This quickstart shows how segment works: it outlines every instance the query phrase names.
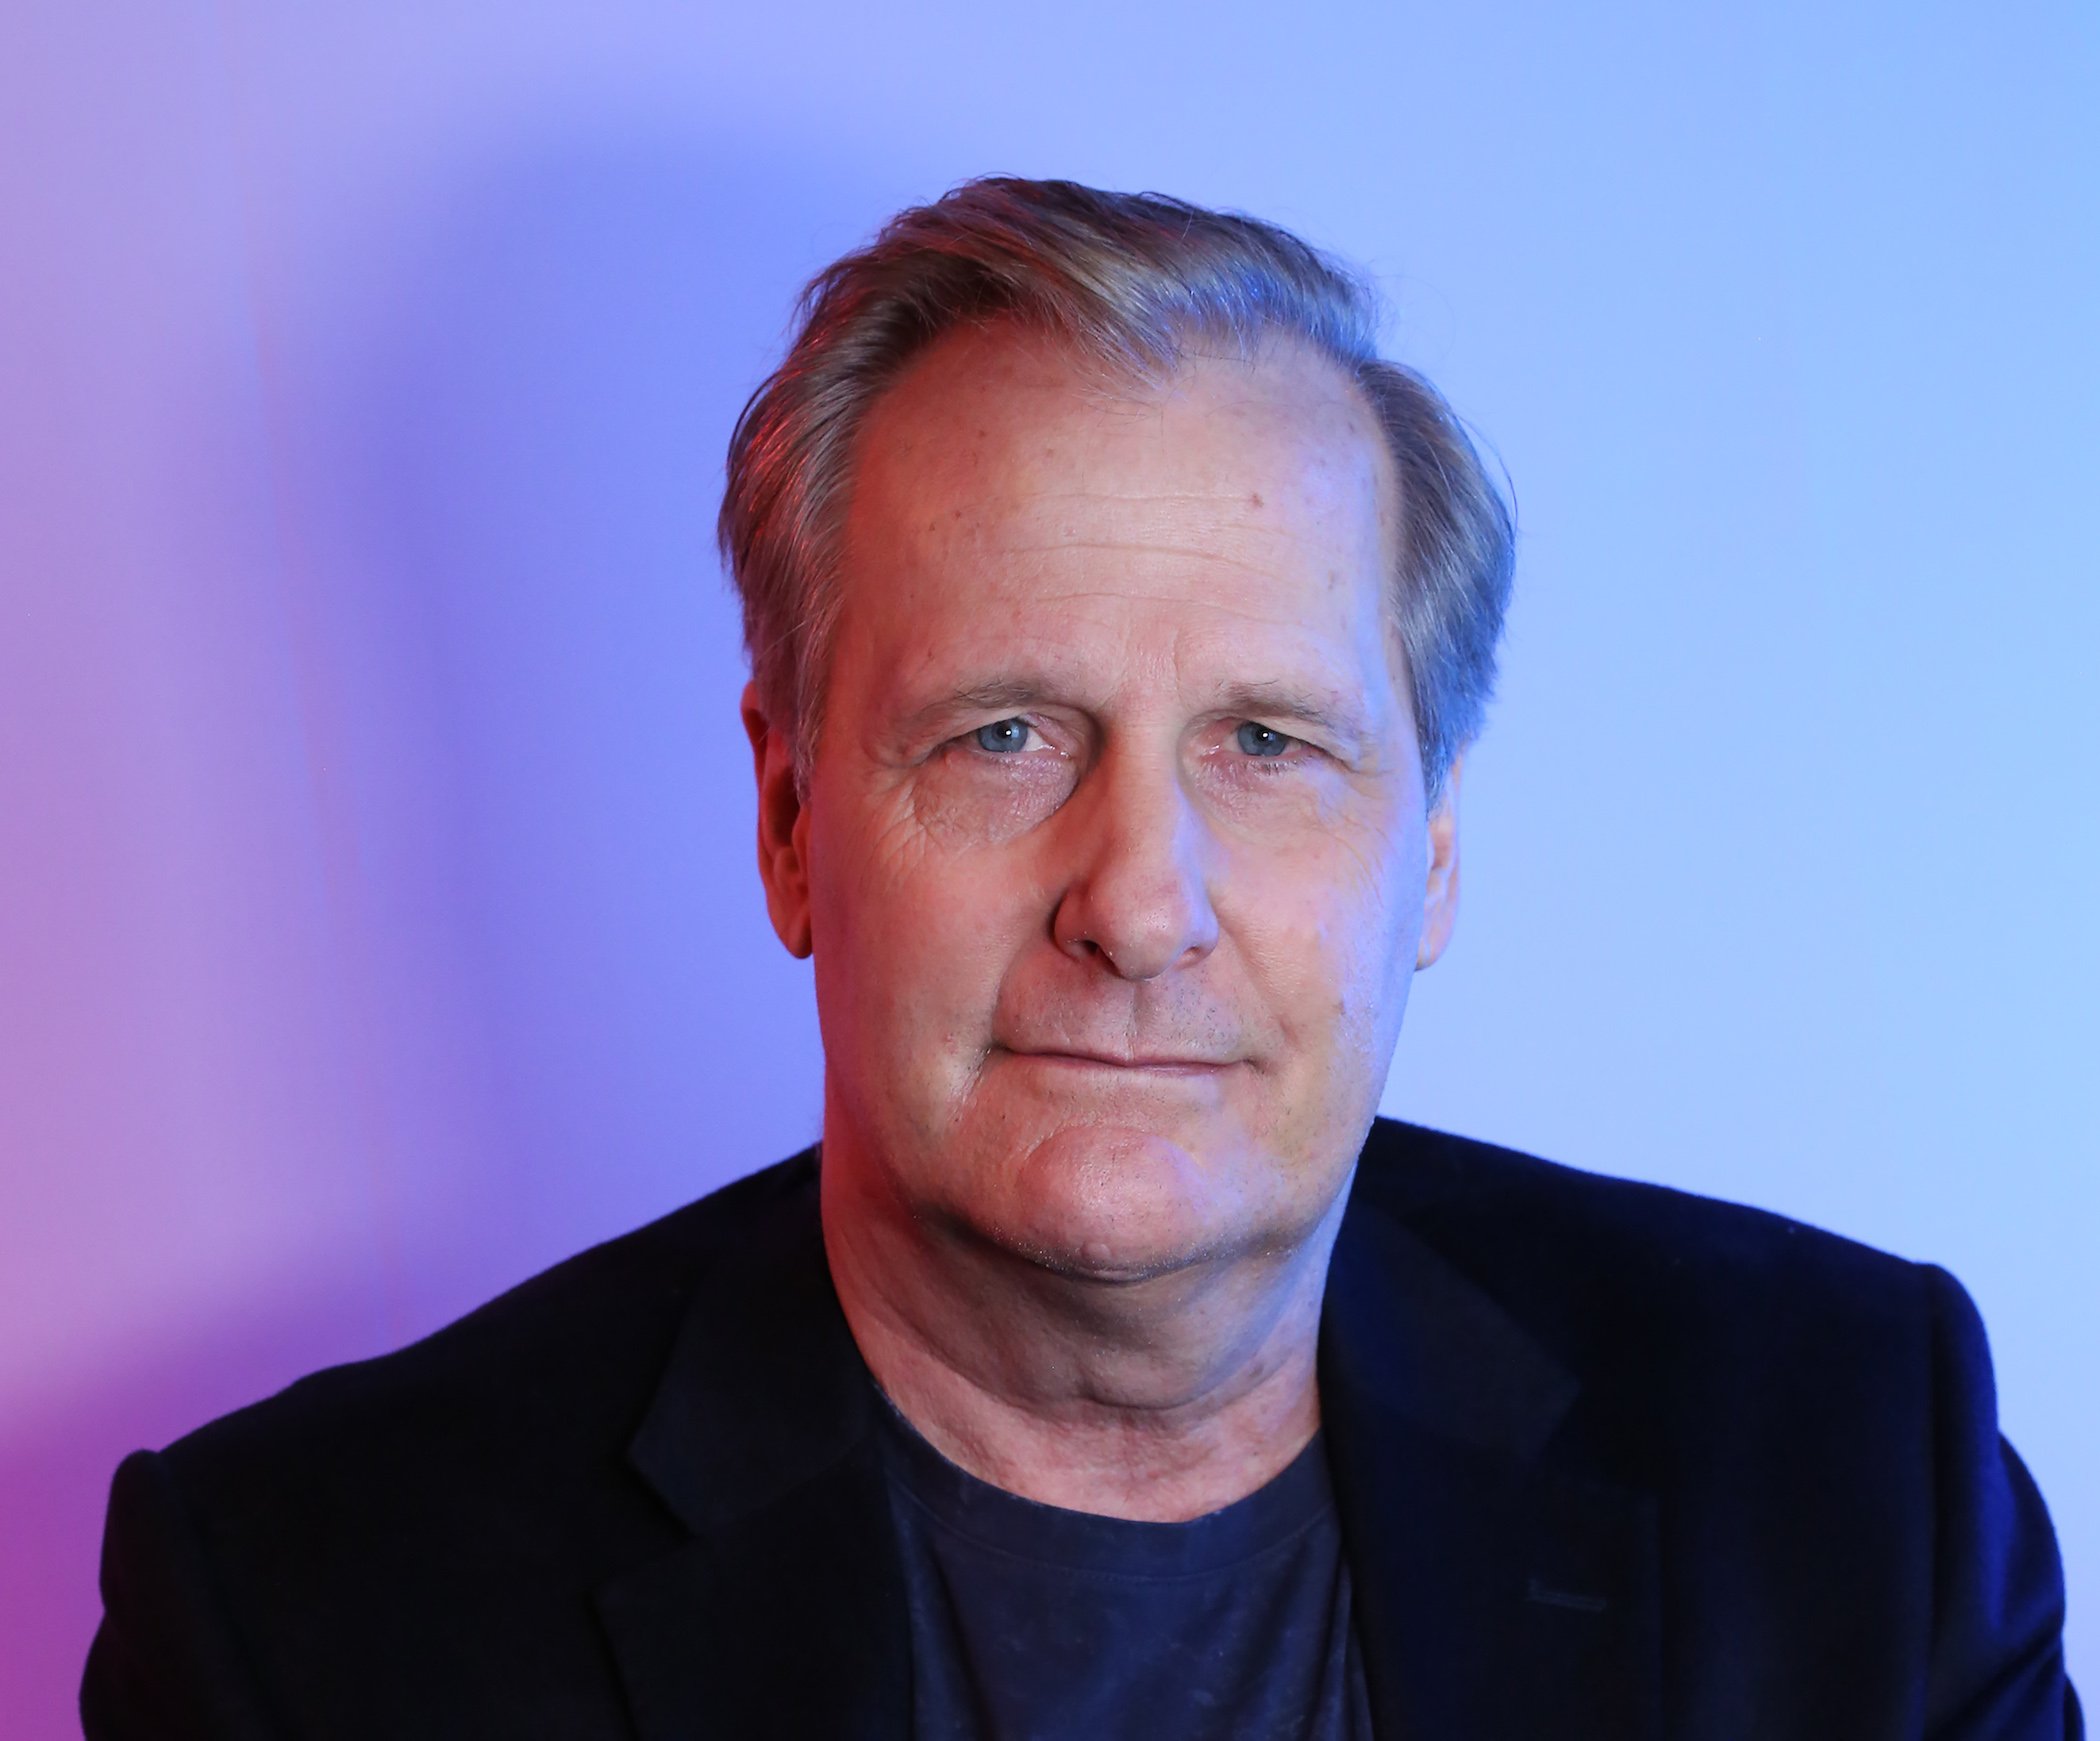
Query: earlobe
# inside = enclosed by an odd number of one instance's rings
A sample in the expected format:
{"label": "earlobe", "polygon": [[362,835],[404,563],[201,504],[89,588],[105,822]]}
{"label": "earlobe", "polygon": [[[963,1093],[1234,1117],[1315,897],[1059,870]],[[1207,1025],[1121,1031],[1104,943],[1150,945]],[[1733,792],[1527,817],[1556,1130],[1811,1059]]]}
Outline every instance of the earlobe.
{"label": "earlobe", "polygon": [[1427,866],[1422,929],[1418,942],[1417,971],[1432,966],[1444,952],[1454,928],[1459,894],[1458,798],[1462,758],[1455,758],[1447,773],[1439,800],[1427,819]]}
{"label": "earlobe", "polygon": [[741,716],[752,747],[757,794],[757,828],[759,867],[773,926],[784,946],[798,959],[808,959],[813,948],[806,855],[807,817],[796,785],[792,744],[783,732],[775,730],[762,706],[755,682],[747,684],[742,697]]}

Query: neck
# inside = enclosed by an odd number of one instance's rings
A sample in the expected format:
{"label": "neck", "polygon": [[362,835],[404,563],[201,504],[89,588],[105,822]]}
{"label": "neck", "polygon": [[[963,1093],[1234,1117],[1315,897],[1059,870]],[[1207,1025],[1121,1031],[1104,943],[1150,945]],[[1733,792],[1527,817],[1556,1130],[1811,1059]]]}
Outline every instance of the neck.
{"label": "neck", "polygon": [[1291,1249],[1209,1259],[1141,1280],[1105,1280],[1059,1273],[940,1218],[914,1214],[827,1138],[820,1197],[827,1258],[847,1323],[874,1377],[901,1412],[949,1460],[1011,1493],[1069,1509],[1136,1520],[1177,1521],[1204,1515],[1251,1493],[1291,1463],[1319,1426],[1316,1360],[1319,1317],[1329,1256],[1347,1196],[1345,1188],[1310,1235]]}

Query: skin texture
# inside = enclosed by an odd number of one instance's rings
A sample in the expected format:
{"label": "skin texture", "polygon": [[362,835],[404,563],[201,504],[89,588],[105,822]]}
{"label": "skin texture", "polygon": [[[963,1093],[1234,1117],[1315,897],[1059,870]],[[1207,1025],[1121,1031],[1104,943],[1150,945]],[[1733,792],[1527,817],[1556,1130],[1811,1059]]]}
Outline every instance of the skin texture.
{"label": "skin texture", "polygon": [[1326,1266],[1359,1145],[1375,1110],[1415,969],[1442,951],[1457,899],[1455,780],[1428,814],[1404,667],[1387,607],[1397,487],[1368,409],[1333,364],[1287,342],[1254,358],[1194,357],[1165,385],[1109,385],[1033,335],[997,327],[951,334],[916,358],[864,427],[844,530],[841,616],[806,802],[796,795],[790,743],[744,698],[760,789],[760,853],[770,912],[785,945],[813,957],[826,1064],[822,1205],[827,1251],[848,1324],[884,1391],[948,1457],[1010,1491],[1074,1509],[1149,1520],[1194,1517],[1246,1495],[1288,1463],[1319,1424],[1313,1353]]}

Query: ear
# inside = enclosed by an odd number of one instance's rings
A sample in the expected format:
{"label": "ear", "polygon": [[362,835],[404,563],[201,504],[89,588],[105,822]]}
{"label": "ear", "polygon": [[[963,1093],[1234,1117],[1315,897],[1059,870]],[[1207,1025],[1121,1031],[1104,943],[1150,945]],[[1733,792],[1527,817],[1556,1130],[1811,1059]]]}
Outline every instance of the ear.
{"label": "ear", "polygon": [[766,893],[769,916],[782,943],[798,959],[810,957],[812,950],[807,852],[808,814],[795,784],[792,745],[784,733],[775,729],[763,710],[755,683],[746,683],[741,705],[742,719],[752,747],[758,800],[757,821],[759,867]]}
{"label": "ear", "polygon": [[1442,794],[1427,820],[1427,878],[1424,903],[1424,920],[1418,943],[1417,970],[1430,967],[1438,960],[1448,943],[1455,922],[1459,892],[1458,800],[1463,757],[1455,758],[1445,778]]}

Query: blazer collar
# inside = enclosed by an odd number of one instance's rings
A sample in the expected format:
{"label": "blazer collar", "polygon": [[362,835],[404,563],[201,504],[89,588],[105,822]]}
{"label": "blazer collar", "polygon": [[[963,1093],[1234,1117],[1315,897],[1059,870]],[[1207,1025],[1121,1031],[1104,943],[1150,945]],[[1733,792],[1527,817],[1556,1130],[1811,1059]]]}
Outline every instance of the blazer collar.
{"label": "blazer collar", "polygon": [[[1559,1476],[1541,1454],[1580,1391],[1575,1379],[1475,1284],[1360,1189],[1337,1241],[1320,1332],[1321,1399],[1375,1725],[1380,1736],[1643,1737],[1655,1733],[1658,1691],[1654,1510],[1648,1498]],[[813,1151],[783,1168],[784,1186],[736,1250],[696,1288],[657,1394],[630,1447],[633,1465],[691,1536],[666,1556],[608,1580],[596,1601],[644,1741],[703,1735],[907,1737],[910,1727],[910,1645],[902,1576],[874,1434],[876,1396],[833,1293],[821,1242]]]}

